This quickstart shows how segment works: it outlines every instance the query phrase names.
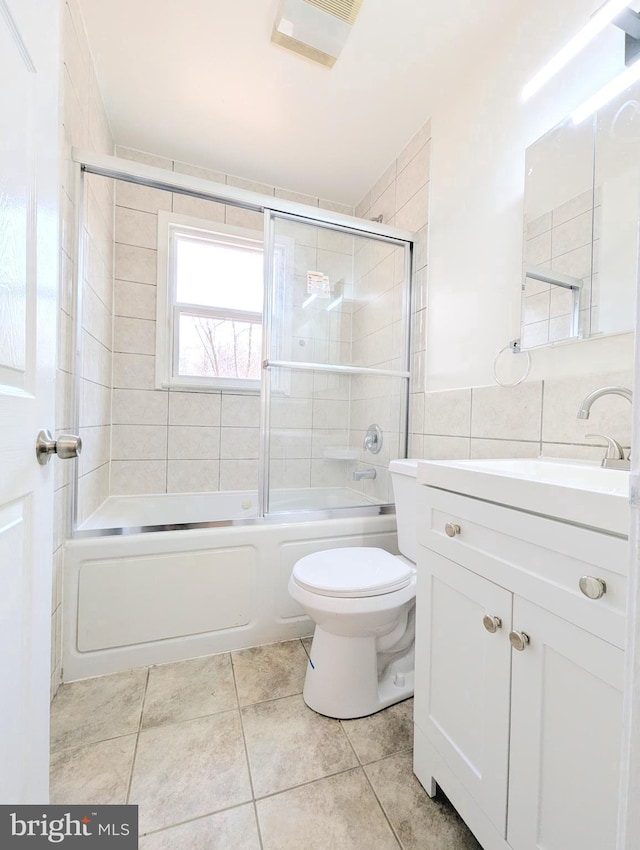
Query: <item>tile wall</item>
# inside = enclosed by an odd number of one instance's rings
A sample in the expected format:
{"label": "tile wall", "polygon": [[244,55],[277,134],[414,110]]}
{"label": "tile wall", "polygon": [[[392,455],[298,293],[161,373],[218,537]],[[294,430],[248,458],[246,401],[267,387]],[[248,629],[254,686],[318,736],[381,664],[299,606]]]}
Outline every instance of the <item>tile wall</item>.
{"label": "tile wall", "polygon": [[[108,495],[111,374],[112,274],[113,234],[113,188],[108,180],[90,177],[86,181],[83,242],[85,267],[83,271],[82,306],[82,361],[80,371],[80,419],[84,450],[79,461],[79,495],[82,513],[87,516]],[[62,101],[60,134],[61,154],[61,260],[56,388],[56,433],[69,432],[73,426],[72,374],[74,370],[73,329],[75,320],[73,295],[76,270],[75,243],[76,210],[74,203],[74,172],[71,161],[72,146],[104,153],[113,153],[113,142],[96,77],[81,14],[76,0],[61,0],[61,11],[63,36],[61,78]],[[54,575],[52,609],[52,641],[51,688],[54,695],[61,678],[62,580],[62,546],[67,535],[69,490],[75,462],[55,463],[54,530]]]}
{"label": "tile wall", "polygon": [[[112,460],[111,467],[111,494],[129,494],[256,489],[258,477],[259,427],[259,399],[258,395],[211,392],[204,393],[155,389],[155,331],[158,211],[165,210],[258,231],[263,229],[263,215],[235,207],[118,181],[116,189]],[[326,479],[328,465],[315,455],[322,450],[322,441],[335,435],[315,433],[323,415],[328,420],[330,405],[334,408],[331,423],[341,431],[347,427],[338,407],[346,408],[343,384],[318,375],[294,373],[287,377],[288,395],[275,395],[272,408],[273,445],[271,469],[274,487],[308,487]],[[322,338],[329,345],[347,343],[343,323],[335,323],[335,336],[325,335],[301,313],[306,271],[317,264],[332,264],[336,275],[347,276],[352,265],[351,247],[327,242],[328,234],[318,237],[317,228],[281,224],[278,231],[293,244],[294,297],[288,359],[311,360],[310,352],[332,354],[317,350]],[[344,213],[353,213],[352,208],[120,147],[117,155],[209,180]]]}

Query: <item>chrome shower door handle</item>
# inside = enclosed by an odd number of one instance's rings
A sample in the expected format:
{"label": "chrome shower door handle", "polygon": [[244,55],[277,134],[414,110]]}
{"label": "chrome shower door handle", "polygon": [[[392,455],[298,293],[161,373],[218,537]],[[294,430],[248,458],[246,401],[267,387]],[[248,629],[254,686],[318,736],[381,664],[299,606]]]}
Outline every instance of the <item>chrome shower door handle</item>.
{"label": "chrome shower door handle", "polygon": [[77,457],[81,454],[82,448],[82,440],[79,435],[65,434],[60,435],[57,440],[52,437],[51,433],[47,430],[41,430],[37,436],[36,445],[36,454],[37,460],[40,465],[46,465],[49,461],[52,454],[56,454],[62,459],[69,459]]}

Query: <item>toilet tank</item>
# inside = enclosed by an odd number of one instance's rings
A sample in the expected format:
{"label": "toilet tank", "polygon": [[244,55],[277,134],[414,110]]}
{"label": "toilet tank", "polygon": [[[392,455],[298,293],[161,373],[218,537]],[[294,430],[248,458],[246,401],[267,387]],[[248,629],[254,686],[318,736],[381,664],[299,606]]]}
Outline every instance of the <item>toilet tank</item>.
{"label": "toilet tank", "polygon": [[417,493],[417,459],[398,459],[390,462],[389,468],[391,476],[396,508],[398,544],[399,552],[415,564],[417,557],[417,515],[416,511]]}

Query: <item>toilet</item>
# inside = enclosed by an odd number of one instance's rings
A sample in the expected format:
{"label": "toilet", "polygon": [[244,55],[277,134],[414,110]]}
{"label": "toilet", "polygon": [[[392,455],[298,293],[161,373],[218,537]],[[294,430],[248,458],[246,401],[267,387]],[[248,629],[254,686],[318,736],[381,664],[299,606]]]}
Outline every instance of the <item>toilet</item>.
{"label": "toilet", "polygon": [[323,550],[303,557],[295,564],[288,585],[289,592],[316,624],[303,693],[306,704],[320,714],[339,719],[350,719],[369,715],[414,695],[414,668],[416,561],[416,489],[417,459],[391,460],[390,469],[396,506],[399,556],[378,548],[354,547]]}

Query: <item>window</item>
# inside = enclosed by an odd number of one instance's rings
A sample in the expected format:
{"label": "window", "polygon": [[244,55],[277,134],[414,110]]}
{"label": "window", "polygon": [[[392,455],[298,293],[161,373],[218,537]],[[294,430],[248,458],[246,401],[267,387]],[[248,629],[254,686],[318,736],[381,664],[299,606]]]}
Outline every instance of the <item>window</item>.
{"label": "window", "polygon": [[156,369],[158,386],[208,387],[254,390],[259,389],[262,343],[263,275],[263,251],[262,234],[247,230],[160,211],[158,255],[159,259]]}

